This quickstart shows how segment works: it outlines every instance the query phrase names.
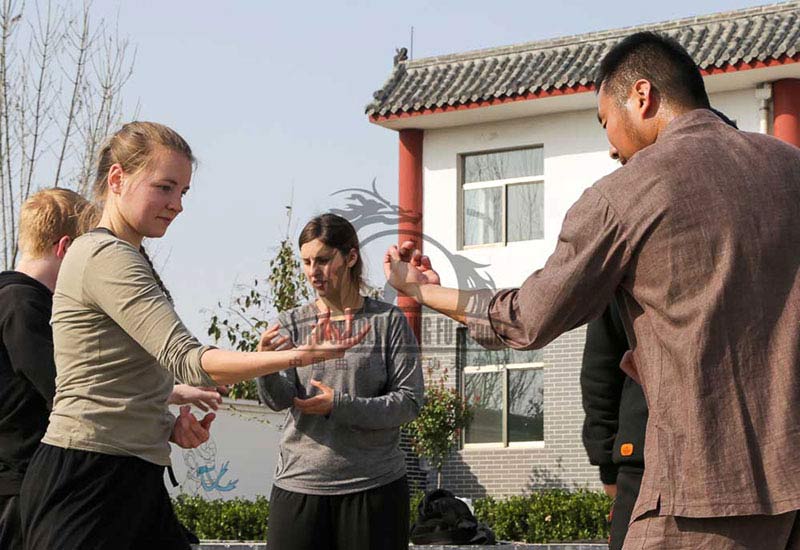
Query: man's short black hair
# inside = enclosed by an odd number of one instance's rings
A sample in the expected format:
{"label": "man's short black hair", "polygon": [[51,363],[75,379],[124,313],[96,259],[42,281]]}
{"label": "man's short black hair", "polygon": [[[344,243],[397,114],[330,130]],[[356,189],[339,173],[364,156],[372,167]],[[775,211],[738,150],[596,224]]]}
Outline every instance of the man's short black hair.
{"label": "man's short black hair", "polygon": [[665,102],[691,108],[709,108],[709,102],[700,70],[686,50],[672,38],[652,32],[639,32],[627,37],[611,49],[601,62],[596,75],[595,81],[597,92],[604,83],[605,91],[622,103],[626,100],[634,83],[640,79],[647,79]]}

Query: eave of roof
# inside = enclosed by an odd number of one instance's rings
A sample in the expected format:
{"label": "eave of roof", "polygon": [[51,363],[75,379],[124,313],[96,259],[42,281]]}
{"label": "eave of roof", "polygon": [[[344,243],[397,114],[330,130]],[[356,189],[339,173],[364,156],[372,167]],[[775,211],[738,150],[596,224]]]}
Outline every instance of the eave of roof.
{"label": "eave of roof", "polygon": [[594,90],[593,73],[598,62],[613,45],[631,33],[647,30],[669,34],[682,43],[697,61],[705,76],[793,63],[800,60],[800,0],[772,5],[646,25],[417,60],[399,63],[366,110],[371,122],[382,123],[405,118],[499,105],[506,103],[587,92]]}

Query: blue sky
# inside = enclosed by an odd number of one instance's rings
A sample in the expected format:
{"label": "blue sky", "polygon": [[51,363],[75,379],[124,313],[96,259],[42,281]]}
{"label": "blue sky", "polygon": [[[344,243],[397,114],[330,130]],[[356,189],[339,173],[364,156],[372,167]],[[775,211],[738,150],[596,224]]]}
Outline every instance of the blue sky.
{"label": "blue sky", "polygon": [[[266,271],[266,264],[286,230],[286,205],[294,202],[293,240],[308,217],[343,204],[330,194],[345,187],[367,187],[374,178],[381,193],[394,202],[397,194],[397,133],[369,124],[363,108],[390,73],[395,47],[408,46],[410,26],[414,26],[414,54],[416,58],[661,21],[764,4],[753,0],[722,0],[651,2],[578,0],[499,2],[460,0],[385,2],[351,1],[304,2],[175,0],[95,1],[96,17],[119,17],[118,33],[129,36],[138,48],[134,73],[124,93],[129,114],[138,102],[140,119],[162,122],[178,130],[191,144],[200,162],[185,209],[164,239],[150,243],[163,277],[175,297],[177,309],[189,327],[205,340],[208,314],[203,311],[229,299],[234,283],[250,280]],[[371,280],[382,284],[380,243],[365,250]]]}

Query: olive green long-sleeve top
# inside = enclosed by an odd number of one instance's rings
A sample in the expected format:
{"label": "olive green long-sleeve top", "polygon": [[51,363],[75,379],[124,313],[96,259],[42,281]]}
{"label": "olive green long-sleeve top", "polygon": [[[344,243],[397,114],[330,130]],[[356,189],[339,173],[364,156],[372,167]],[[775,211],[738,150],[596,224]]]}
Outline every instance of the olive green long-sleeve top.
{"label": "olive green long-sleeve top", "polygon": [[75,240],[63,262],[54,293],[52,322],[56,371],[56,394],[48,428],[43,443],[59,447],[84,450],[114,455],[134,456],[159,465],[170,465],[170,449],[168,441],[175,419],[168,411],[167,402],[176,380],[191,385],[215,385],[201,366],[201,356],[209,347],[203,345],[187,330],[155,280],[151,266],[136,248],[108,233],[94,231]]}

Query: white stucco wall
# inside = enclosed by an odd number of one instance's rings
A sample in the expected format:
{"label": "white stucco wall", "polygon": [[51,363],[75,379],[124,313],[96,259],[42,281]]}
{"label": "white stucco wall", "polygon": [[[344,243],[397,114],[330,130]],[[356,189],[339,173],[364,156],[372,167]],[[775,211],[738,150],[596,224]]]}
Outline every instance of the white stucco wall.
{"label": "white stucco wall", "polygon": [[[544,115],[536,117],[425,131],[423,150],[424,184],[423,210],[424,214],[425,251],[439,270],[446,285],[456,286],[459,282],[445,254],[436,247],[438,243],[452,253],[457,253],[482,264],[492,264],[484,271],[493,278],[497,287],[518,286],[528,274],[542,266],[554,248],[563,219],[568,209],[579,197],[583,190],[604,175],[616,169],[618,165],[608,157],[608,146],[604,132],[597,121],[596,111],[594,109]],[[544,149],[545,196],[544,201],[544,239],[540,240],[457,251],[458,219],[457,201],[459,190],[457,171],[458,155],[463,153],[541,144]],[[712,105],[736,120],[742,130],[757,131],[759,126],[758,102],[753,88],[711,94]]]}
{"label": "white stucco wall", "polygon": [[[194,450],[184,450],[173,444],[171,458],[175,475],[181,487],[173,488],[168,485],[171,495],[175,496],[182,493],[201,496],[208,499],[227,499],[238,498],[254,499],[257,495],[269,496],[272,485],[285,412],[276,413],[252,401],[230,400],[220,408],[212,424],[210,440]],[[204,413],[194,409],[195,416],[201,419]],[[171,407],[172,413],[178,415],[178,407]]]}

